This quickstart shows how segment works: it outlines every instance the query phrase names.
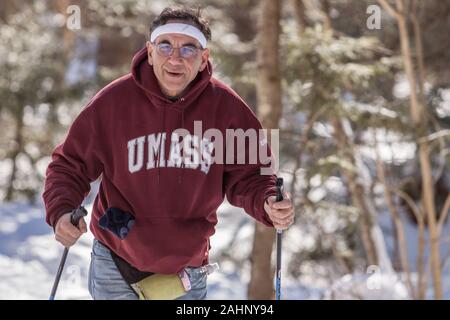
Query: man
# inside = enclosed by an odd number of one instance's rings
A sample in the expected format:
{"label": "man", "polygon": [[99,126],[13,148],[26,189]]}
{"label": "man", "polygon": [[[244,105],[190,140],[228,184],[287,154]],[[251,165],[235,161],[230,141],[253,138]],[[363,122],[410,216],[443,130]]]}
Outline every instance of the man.
{"label": "man", "polygon": [[[99,92],[89,103],[73,123],[64,142],[55,148],[47,172],[43,197],[46,206],[47,222],[54,227],[56,240],[68,247],[74,244],[81,235],[87,231],[86,223],[82,219],[77,227],[70,224],[70,212],[81,204],[90,189],[90,183],[101,175],[101,184],[94,202],[90,228],[95,238],[89,275],[89,290],[94,299],[130,299],[147,298],[143,281],[152,280],[150,296],[166,289],[155,275],[177,275],[175,279],[183,279],[183,293],[175,295],[180,299],[205,299],[208,264],[209,239],[217,222],[216,210],[226,195],[231,204],[244,208],[247,213],[265,225],[283,230],[293,223],[293,207],[289,198],[275,204],[275,175],[261,175],[262,162],[248,164],[211,161],[223,148],[214,145],[216,141],[195,135],[194,121],[200,121],[203,133],[209,128],[225,135],[226,129],[260,129],[261,125],[251,110],[235,92],[213,77],[207,45],[212,36],[207,21],[196,11],[182,7],[165,8],[152,23],[150,30],[150,42],[132,58],[132,72],[114,81]],[[238,152],[251,153],[245,147],[235,151],[233,146],[232,157],[236,159]]]}

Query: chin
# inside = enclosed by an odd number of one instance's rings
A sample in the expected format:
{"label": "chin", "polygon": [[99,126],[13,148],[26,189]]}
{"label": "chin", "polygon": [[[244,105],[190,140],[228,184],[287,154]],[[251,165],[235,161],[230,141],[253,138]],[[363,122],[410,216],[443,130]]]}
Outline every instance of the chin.
{"label": "chin", "polygon": [[182,93],[186,87],[187,86],[175,86],[177,87],[173,86],[175,87],[170,87],[165,89],[169,92],[176,92],[178,94]]}
{"label": "chin", "polygon": [[176,97],[182,93],[184,91],[179,89],[173,90],[175,89],[170,90],[166,89],[165,92],[165,94],[171,97]]}

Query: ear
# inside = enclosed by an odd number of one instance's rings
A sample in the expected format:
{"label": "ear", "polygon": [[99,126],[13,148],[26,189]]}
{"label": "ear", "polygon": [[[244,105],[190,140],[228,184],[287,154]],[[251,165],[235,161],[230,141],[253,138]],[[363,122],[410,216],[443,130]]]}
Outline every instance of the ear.
{"label": "ear", "polygon": [[147,50],[148,60],[149,65],[153,65],[153,57],[152,59],[153,46],[148,40],[146,43]]}
{"label": "ear", "polygon": [[199,70],[201,73],[206,67],[208,62],[209,56],[209,49],[207,48],[204,50],[203,51],[201,57],[201,64]]}

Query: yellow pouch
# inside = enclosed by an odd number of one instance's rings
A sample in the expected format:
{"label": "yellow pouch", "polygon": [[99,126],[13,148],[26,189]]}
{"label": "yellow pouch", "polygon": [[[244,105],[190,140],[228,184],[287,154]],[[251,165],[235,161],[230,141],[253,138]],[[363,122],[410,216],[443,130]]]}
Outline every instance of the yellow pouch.
{"label": "yellow pouch", "polygon": [[184,287],[179,275],[154,274],[136,283],[131,285],[136,292],[138,293],[140,300],[172,300],[177,298],[183,295],[187,292]]}

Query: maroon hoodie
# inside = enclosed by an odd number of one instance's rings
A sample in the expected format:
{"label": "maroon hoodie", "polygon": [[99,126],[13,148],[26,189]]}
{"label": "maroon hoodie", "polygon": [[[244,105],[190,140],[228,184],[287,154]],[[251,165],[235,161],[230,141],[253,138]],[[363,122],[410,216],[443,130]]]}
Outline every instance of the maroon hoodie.
{"label": "maroon hoodie", "polygon": [[[176,101],[167,100],[162,93],[152,68],[148,63],[146,49],[142,48],[133,59],[132,72],[114,81],[97,93],[73,123],[64,142],[56,147],[47,170],[43,197],[46,209],[46,221],[53,227],[61,215],[79,206],[90,191],[90,182],[94,181],[101,175],[100,191],[94,200],[90,229],[96,238],[137,269],[156,273],[171,274],[181,271],[185,266],[200,266],[208,263],[209,237],[214,234],[217,221],[216,211],[226,195],[230,203],[243,209],[250,215],[267,226],[273,226],[264,210],[263,203],[268,196],[276,194],[275,175],[261,175],[259,170],[262,166],[260,160],[255,164],[211,164],[209,168],[195,168],[171,159],[171,133],[178,128],[184,128],[194,135],[194,121],[202,121],[202,132],[215,127],[225,134],[225,129],[251,128],[260,129],[261,125],[251,110],[233,90],[211,76],[211,65],[198,75],[184,95]],[[99,227],[98,221],[109,207],[114,207],[130,213],[135,217],[135,223],[126,238],[122,240],[110,232]],[[159,149],[153,150],[150,146],[151,142],[163,142]]]}

